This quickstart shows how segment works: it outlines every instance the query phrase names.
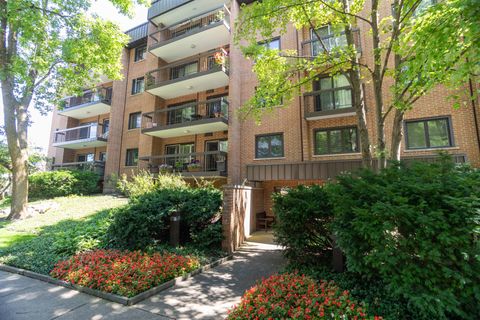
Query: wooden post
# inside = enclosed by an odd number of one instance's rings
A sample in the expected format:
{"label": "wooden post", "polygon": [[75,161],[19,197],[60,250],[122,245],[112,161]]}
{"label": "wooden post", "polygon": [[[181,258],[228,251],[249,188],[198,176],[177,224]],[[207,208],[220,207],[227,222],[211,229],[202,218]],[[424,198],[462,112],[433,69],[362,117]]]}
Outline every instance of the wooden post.
{"label": "wooden post", "polygon": [[332,235],[331,238],[333,240],[332,245],[333,249],[332,256],[332,265],[333,269],[337,272],[343,272],[345,267],[344,256],[342,250],[337,246],[336,239],[335,235]]}

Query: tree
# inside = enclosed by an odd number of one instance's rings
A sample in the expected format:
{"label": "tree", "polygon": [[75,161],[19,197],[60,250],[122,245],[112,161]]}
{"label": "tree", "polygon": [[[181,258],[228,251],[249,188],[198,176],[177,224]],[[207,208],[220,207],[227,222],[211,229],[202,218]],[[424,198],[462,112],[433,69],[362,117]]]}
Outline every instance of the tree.
{"label": "tree", "polygon": [[[12,179],[12,163],[9,152],[8,146],[3,138],[0,141],[0,197],[8,190],[11,185]],[[46,163],[47,157],[40,152],[39,148],[30,148],[29,152],[28,163],[28,173],[30,174],[39,171],[41,166]]]}
{"label": "tree", "polygon": [[[12,204],[9,219],[22,218],[26,213],[28,194],[28,140],[29,108],[34,107],[45,112],[58,103],[62,95],[80,93],[83,88],[93,86],[103,75],[113,80],[120,77],[122,49],[128,40],[115,24],[87,14],[91,3],[87,0],[19,0],[12,1],[0,0],[0,81],[3,99],[5,129],[12,168]],[[131,15],[135,0],[109,0],[122,14]],[[136,0],[137,3],[145,3],[149,0]]]}
{"label": "tree", "polygon": [[[412,108],[415,101],[428,92],[438,80],[432,77],[430,85],[420,88],[422,71],[412,68],[410,74],[418,73],[408,78],[404,76],[407,62],[415,61],[419,67],[423,61],[420,56],[405,53],[412,44],[413,34],[419,21],[424,21],[435,8],[429,8],[429,0],[401,0],[387,1],[373,0],[366,2],[362,0],[313,0],[264,0],[243,7],[238,19],[235,37],[245,56],[254,59],[255,63],[253,69],[260,81],[255,94],[242,108],[244,115],[252,115],[258,120],[261,114],[281,104],[280,101],[290,101],[303,90],[309,90],[313,80],[317,80],[320,74],[337,75],[342,74],[347,77],[352,89],[353,103],[357,116],[363,165],[370,166],[372,157],[376,157],[379,170],[386,166],[388,157],[398,160],[402,134],[402,127],[404,112]],[[307,28],[312,31],[314,41],[318,42],[320,49],[314,56],[292,50],[276,51],[257,45],[258,35],[264,39],[270,39],[276,32],[285,33],[289,24],[300,30]],[[364,96],[362,86],[366,81],[371,82],[374,94],[375,134],[376,138],[375,145],[368,131]],[[359,44],[355,34],[361,26],[369,30],[364,37],[370,37],[369,48],[361,48],[372,53],[371,61],[359,59]],[[344,39],[344,45],[331,45],[317,32],[321,26],[330,26],[334,39]],[[389,151],[386,144],[385,124],[392,119],[392,143]],[[386,87],[385,81],[389,76],[395,84],[390,88]],[[392,90],[392,102],[385,103],[384,98]],[[381,17],[378,12],[386,9],[393,12]],[[449,35],[452,42],[459,41],[455,36]],[[451,0],[460,2],[473,0]]]}

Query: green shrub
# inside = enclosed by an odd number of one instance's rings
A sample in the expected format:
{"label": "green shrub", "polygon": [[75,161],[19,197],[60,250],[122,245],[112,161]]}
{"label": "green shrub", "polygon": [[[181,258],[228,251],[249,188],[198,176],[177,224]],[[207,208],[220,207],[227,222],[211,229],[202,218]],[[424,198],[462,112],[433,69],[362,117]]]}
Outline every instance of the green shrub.
{"label": "green shrub", "polygon": [[331,185],[328,189],[335,208],[334,230],[340,246],[346,254],[348,270],[361,274],[367,281],[380,278],[392,294],[406,300],[416,319],[447,319],[456,318],[473,319],[480,314],[480,244],[478,236],[480,229],[480,172],[465,167],[455,168],[452,162],[445,160],[436,164],[415,163],[407,167],[394,165],[378,174],[363,170],[358,176],[349,174],[338,177],[338,184]]}
{"label": "green shrub", "polygon": [[60,170],[56,171],[40,172],[29,175],[29,196],[33,199],[46,199],[56,197],[71,195],[87,195],[97,193],[101,191],[99,186],[100,176],[96,173],[88,171],[72,170]]}
{"label": "green shrub", "polygon": [[274,225],[274,233],[277,243],[283,246],[285,249],[284,253],[287,258],[300,264],[317,263],[320,258],[330,255],[331,249],[330,228],[330,224],[333,218],[333,214],[332,209],[329,203],[328,196],[323,187],[318,185],[311,186],[300,186],[289,190],[286,194],[277,193],[273,195],[273,208],[276,218],[276,222]]}
{"label": "green shrub", "polygon": [[161,188],[152,192],[146,193],[132,199],[128,205],[118,210],[114,215],[114,220],[108,231],[111,246],[123,249],[144,249],[155,244],[167,242],[169,238],[169,232],[170,216],[175,213],[180,213],[188,236],[184,241],[195,243],[198,247],[207,248],[218,246],[221,241],[220,208],[222,201],[222,195],[220,191],[212,188],[199,189],[191,188]]}
{"label": "green shrub", "polygon": [[152,176],[148,171],[141,169],[139,173],[129,178],[124,174],[117,182],[117,189],[122,193],[130,198],[134,198],[153,191],[166,188],[183,188],[187,186],[186,182],[179,175],[167,174],[161,174],[156,177]]}
{"label": "green shrub", "polygon": [[38,235],[30,239],[15,243],[4,249],[0,249],[0,263],[3,263],[44,274],[48,274],[59,260],[63,260],[74,254],[103,247],[105,240],[105,231],[112,220],[110,210],[103,210],[93,215],[81,220],[64,220],[53,225],[43,227]]}

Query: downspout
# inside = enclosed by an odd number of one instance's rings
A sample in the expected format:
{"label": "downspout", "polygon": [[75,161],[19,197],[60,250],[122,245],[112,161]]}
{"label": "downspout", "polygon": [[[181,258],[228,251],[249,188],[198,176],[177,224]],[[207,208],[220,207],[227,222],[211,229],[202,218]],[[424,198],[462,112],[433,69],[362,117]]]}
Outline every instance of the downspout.
{"label": "downspout", "polygon": [[[300,95],[298,96],[299,104],[299,114],[300,134],[300,138],[301,158],[301,162],[305,161],[304,153],[303,138],[303,128],[302,107],[302,96]],[[296,32],[296,38],[297,54],[301,53],[300,52],[299,39],[299,34],[298,29],[295,28]],[[296,73],[298,74],[298,77],[299,81],[301,76],[300,71]]]}
{"label": "downspout", "polygon": [[476,131],[477,141],[478,147],[480,152],[480,132],[478,119],[477,114],[477,109],[476,102],[474,98],[474,90],[473,83],[471,77],[469,77],[469,83],[470,99],[472,107],[474,122]]}
{"label": "downspout", "polygon": [[130,49],[128,49],[127,52],[127,62],[126,79],[126,83],[124,99],[124,103],[122,119],[121,131],[120,140],[120,154],[118,160],[118,168],[117,175],[120,175],[121,158],[122,154],[123,138],[124,132],[125,116],[126,108],[126,104],[128,92],[128,88],[129,78],[128,79],[129,74],[130,58]]}

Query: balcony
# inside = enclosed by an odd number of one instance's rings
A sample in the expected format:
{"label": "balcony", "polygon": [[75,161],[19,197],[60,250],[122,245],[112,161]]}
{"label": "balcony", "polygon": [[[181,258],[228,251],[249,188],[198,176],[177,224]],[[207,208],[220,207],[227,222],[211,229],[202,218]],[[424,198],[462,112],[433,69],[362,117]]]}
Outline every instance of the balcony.
{"label": "balcony", "polygon": [[54,139],[52,145],[53,147],[57,147],[69,149],[78,149],[100,147],[107,146],[108,132],[109,131],[103,132],[103,124],[93,123],[92,124],[82,125],[82,126],[66,129],[58,130],[54,132]]}
{"label": "balcony", "polygon": [[83,119],[105,114],[110,112],[112,95],[112,87],[100,87],[84,92],[83,96],[75,97],[70,97],[64,100],[64,108],[58,112],[58,114],[78,119]]}
{"label": "balcony", "polygon": [[185,19],[185,17],[191,17],[203,12],[207,12],[224,4],[225,0],[160,0],[158,1],[154,1],[148,11],[148,19],[156,25],[171,26]]}
{"label": "balcony", "polygon": [[230,40],[230,13],[225,5],[212,11],[182,21],[174,25],[168,27],[164,27],[149,35],[153,40],[153,44],[148,48],[150,52],[168,63],[202,53],[228,44]]}
{"label": "balcony", "polygon": [[229,84],[228,65],[228,59],[226,51],[222,49],[198,55],[195,60],[177,62],[151,71],[146,74],[146,88],[147,92],[165,99],[170,99],[202,91],[218,88]]}
{"label": "balcony", "polygon": [[76,170],[89,171],[98,173],[102,178],[104,174],[105,162],[103,161],[89,161],[87,162],[76,162],[66,163],[56,164],[52,164],[52,170]]}
{"label": "balcony", "polygon": [[[309,121],[332,118],[352,116],[356,114],[355,108],[352,105],[351,91],[350,87],[344,87],[328,90],[317,91],[306,93],[304,95],[304,116],[307,121]],[[343,99],[336,98],[343,94]],[[325,100],[330,103],[325,103]],[[347,98],[349,95],[350,99]]]}
{"label": "balcony", "polygon": [[[302,42],[302,55],[309,57],[314,58],[318,55],[324,53],[326,49],[326,51],[331,52],[334,48],[347,46],[347,40],[344,31],[337,35],[333,34],[329,34],[319,38],[323,41],[318,40],[312,33],[312,39]],[[358,29],[352,31],[353,35],[354,45],[359,56],[361,53],[361,44],[360,33]]]}
{"label": "balcony", "polygon": [[163,173],[175,173],[187,178],[190,177],[226,177],[227,173],[227,153],[222,151],[210,151],[211,152],[164,155],[145,157],[140,158],[139,160],[148,161],[148,165],[150,172],[154,174]]}
{"label": "balcony", "polygon": [[168,138],[196,134],[202,134],[212,132],[223,131],[228,130],[228,103],[227,98],[221,98],[198,102],[189,103],[178,106],[170,107],[143,114],[142,117],[142,133],[153,136],[163,138]]}

